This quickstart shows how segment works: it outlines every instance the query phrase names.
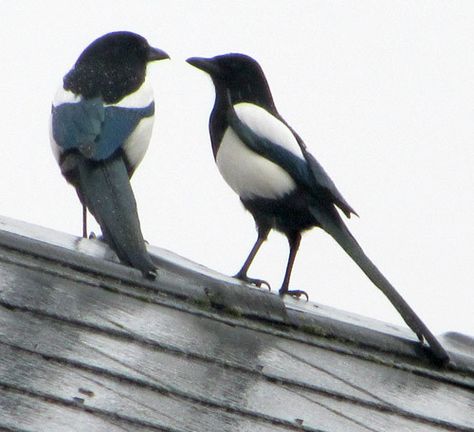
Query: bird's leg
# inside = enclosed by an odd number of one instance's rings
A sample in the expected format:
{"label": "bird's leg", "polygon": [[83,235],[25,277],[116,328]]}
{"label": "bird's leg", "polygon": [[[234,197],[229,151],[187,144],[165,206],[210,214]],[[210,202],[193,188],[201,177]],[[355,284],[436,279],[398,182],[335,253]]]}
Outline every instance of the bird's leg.
{"label": "bird's leg", "polygon": [[298,232],[287,234],[290,249],[288,261],[284,278],[282,285],[279,291],[280,296],[290,295],[299,299],[302,295],[309,299],[308,295],[305,291],[299,290],[288,290],[289,284],[290,279],[292,270],[296,256],[301,240],[301,234]]}
{"label": "bird's leg", "polygon": [[83,238],[88,238],[87,225],[87,209],[86,205],[83,204],[82,207],[82,217],[83,221],[82,228],[82,234]]}
{"label": "bird's leg", "polygon": [[261,246],[268,237],[269,229],[258,229],[258,236],[256,241],[241,269],[233,277],[250,284],[256,285],[257,287],[261,287],[262,285],[266,285],[270,292],[270,284],[264,280],[260,279],[251,278],[247,276],[248,270]]}

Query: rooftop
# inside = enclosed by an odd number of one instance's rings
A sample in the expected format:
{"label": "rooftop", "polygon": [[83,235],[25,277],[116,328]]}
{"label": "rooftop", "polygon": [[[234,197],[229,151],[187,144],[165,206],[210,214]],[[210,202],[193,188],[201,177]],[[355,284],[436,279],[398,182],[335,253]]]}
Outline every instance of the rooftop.
{"label": "rooftop", "polygon": [[454,360],[447,368],[439,368],[430,361],[429,353],[409,330],[310,302],[286,299],[262,289],[252,288],[158,247],[149,248],[160,269],[157,281],[146,281],[137,270],[119,264],[111,251],[100,241],[80,238],[0,216],[0,431],[217,431],[474,431],[474,339],[455,333],[442,334],[439,338]]}

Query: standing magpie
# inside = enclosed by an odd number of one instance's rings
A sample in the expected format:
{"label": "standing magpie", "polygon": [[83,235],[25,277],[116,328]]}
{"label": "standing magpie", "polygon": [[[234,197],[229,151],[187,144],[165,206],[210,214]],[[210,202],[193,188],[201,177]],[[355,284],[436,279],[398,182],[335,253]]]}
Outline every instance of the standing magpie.
{"label": "standing magpie", "polygon": [[156,278],[155,267],[146,249],[140,226],[135,198],[129,180],[147,150],[152,130],[154,114],[154,102],[152,89],[146,80],[146,66],[150,62],[169,58],[168,54],[149,45],[145,38],[135,33],[120,31],[106,34],[93,42],[81,53],[73,68],[64,76],[63,84],[58,90],[53,101],[50,126],[51,143],[54,155],[66,180],[75,187],[83,208],[83,235],[87,237],[86,216],[86,207],[100,224],[104,239],[116,253],[121,261],[138,269],[147,277]]}
{"label": "standing magpie", "polygon": [[254,217],[258,233],[257,239],[242,267],[234,277],[259,286],[266,281],[247,277],[247,272],[260,247],[272,228],[282,232],[288,239],[290,251],[284,278],[279,292],[281,296],[288,294],[298,297],[308,294],[299,290],[289,290],[290,275],[303,232],[313,227],[320,227],[330,234],[370,279],[388,298],[421,341],[425,338],[432,348],[433,355],[443,364],[449,360],[447,353],[430,331],[389,282],[365,254],[346,226],[338,210],[348,217],[356,213],[343,197],[318,161],[310,154],[301,138],[282,117],[277,110],[268,84],[260,65],[250,56],[232,53],[209,58],[190,57],[187,62],[209,74],[215,87],[216,96],[215,103],[210,116],[209,127],[213,153],[218,169],[231,188],[238,194],[243,205]]}

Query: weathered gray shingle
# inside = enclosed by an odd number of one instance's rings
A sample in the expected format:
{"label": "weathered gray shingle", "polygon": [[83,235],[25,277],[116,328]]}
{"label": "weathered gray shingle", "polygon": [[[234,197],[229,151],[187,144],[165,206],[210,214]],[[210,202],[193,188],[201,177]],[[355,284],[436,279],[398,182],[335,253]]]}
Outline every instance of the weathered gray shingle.
{"label": "weathered gray shingle", "polygon": [[289,300],[284,304],[277,295],[244,286],[231,279],[158,248],[150,248],[160,266],[157,282],[144,281],[139,272],[114,262],[110,251],[99,241],[82,239],[1,217],[0,225],[0,429],[14,431],[268,431],[474,431],[474,345],[471,338],[450,333],[441,338],[456,362],[445,370],[434,366],[408,330],[314,304]]}

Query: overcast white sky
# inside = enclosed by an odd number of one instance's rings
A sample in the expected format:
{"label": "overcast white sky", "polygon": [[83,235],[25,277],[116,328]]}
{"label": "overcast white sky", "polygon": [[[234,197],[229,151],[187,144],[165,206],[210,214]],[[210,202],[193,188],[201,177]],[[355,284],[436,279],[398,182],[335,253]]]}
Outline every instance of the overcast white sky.
{"label": "overcast white sky", "polygon": [[[75,192],[62,177],[50,151],[48,125],[51,100],[56,89],[83,49],[94,39],[109,31],[128,30],[143,34],[151,44],[168,51],[173,60],[151,64],[149,71],[156,97],[156,121],[150,149],[132,181],[139,207],[144,236],[152,243],[229,275],[237,272],[256,238],[253,220],[217,172],[212,156],[207,126],[215,92],[208,76],[183,62],[188,56],[212,56],[229,52],[243,52],[256,58],[264,69],[280,113],[296,129],[361,217],[348,222],[351,230],[373,260],[435,333],[453,330],[474,335],[474,1],[374,1],[259,0],[169,1],[149,0],[15,1],[0,0],[2,51],[0,65],[1,120],[0,171],[2,176],[0,214],[73,234],[81,235],[81,209]],[[291,287],[308,291],[310,300],[398,324],[402,323],[395,310],[328,235],[316,229],[305,234],[294,270]],[[288,253],[286,239],[273,233],[257,258],[249,275],[269,280],[277,291],[281,282]]]}

